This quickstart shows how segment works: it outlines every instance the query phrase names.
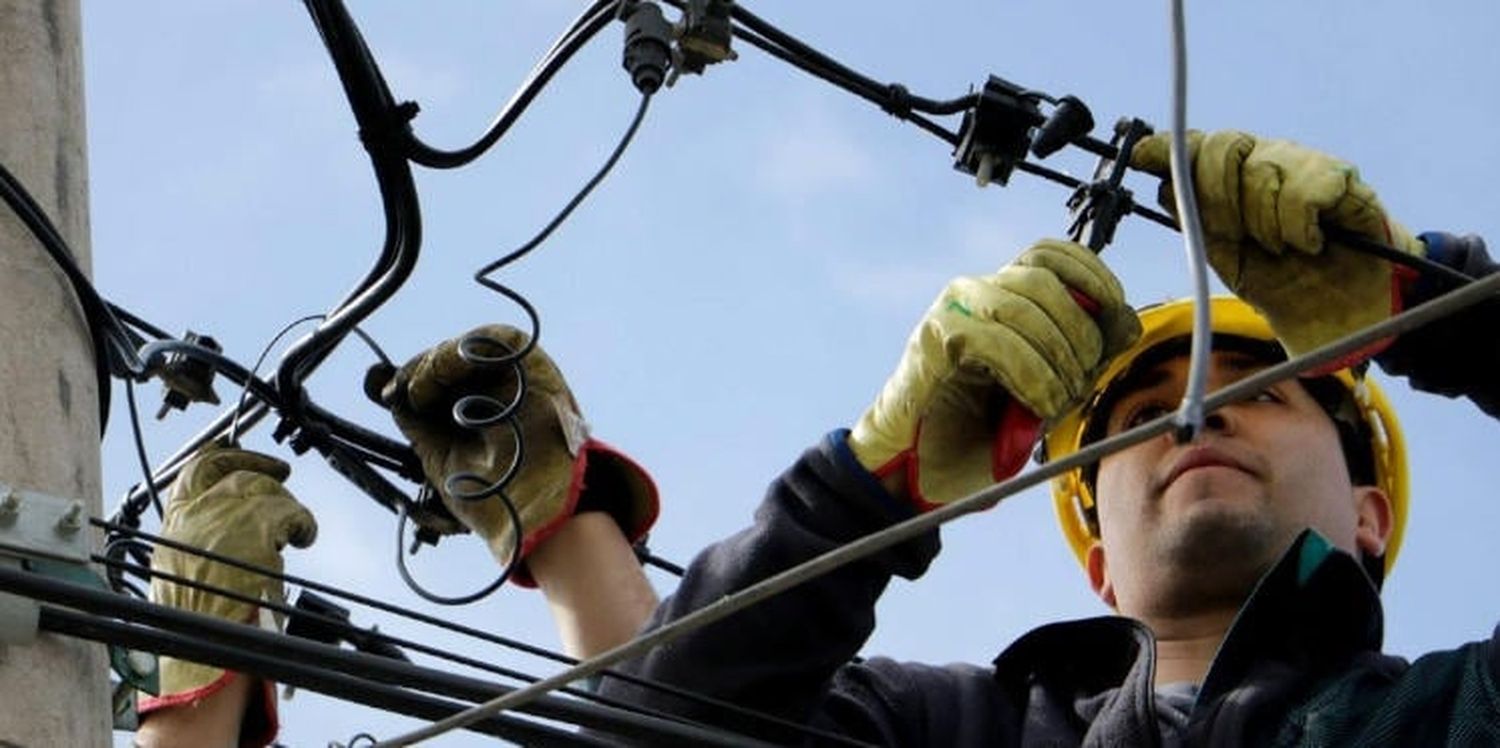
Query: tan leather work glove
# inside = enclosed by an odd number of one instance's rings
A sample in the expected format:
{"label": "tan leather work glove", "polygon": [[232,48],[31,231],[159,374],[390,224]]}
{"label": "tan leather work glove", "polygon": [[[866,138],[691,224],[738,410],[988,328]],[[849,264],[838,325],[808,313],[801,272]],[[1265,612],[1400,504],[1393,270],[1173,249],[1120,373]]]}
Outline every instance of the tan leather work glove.
{"label": "tan leather work glove", "polygon": [[[488,325],[442,343],[412,359],[381,387],[382,399],[421,460],[425,474],[454,516],[486,540],[493,556],[503,565],[510,564],[518,532],[498,497],[470,501],[455,497],[449,491],[448,478],[458,473],[474,473],[493,483],[512,464],[515,454],[515,434],[503,423],[477,430],[460,427],[453,419],[454,403],[466,395],[486,395],[504,406],[514,401],[517,385],[511,365],[490,368],[470,362],[459,351],[465,337],[477,336],[504,344],[479,346],[488,357],[521,349],[527,339],[525,333],[509,326]],[[578,405],[557,366],[539,346],[522,359],[527,392],[516,417],[523,445],[523,460],[505,491],[521,518],[521,560],[579,510],[608,510],[632,544],[642,538],[656,519],[658,508],[656,489],[648,474],[626,455],[591,437]],[[515,569],[511,579],[524,586],[536,585],[523,564]],[[482,486],[474,481],[461,481],[460,491],[474,491]]]}
{"label": "tan leather work glove", "polygon": [[913,500],[922,510],[958,499],[1019,471],[1031,451],[1044,420],[1056,418],[1087,397],[1096,377],[1112,358],[1140,337],[1140,324],[1117,279],[1097,256],[1079,244],[1043,239],[995,275],[952,280],[911,333],[902,359],[873,405],[864,414],[849,435],[849,446],[861,464],[880,477],[904,468]]}
{"label": "tan leather work glove", "polygon": [[[277,572],[283,569],[281,550],[288,544],[306,548],[317,536],[316,518],[282,484],[291,471],[286,463],[263,454],[211,444],[190,459],[171,488],[161,531],[162,537]],[[282,602],[283,592],[281,580],[205,559],[197,555],[158,545],[152,553],[152,571],[168,573],[256,599]],[[237,675],[219,668],[163,656],[160,660],[160,695],[153,697],[142,695],[138,709],[144,714],[164,707],[191,704],[218,691]],[[159,604],[240,623],[260,624],[262,610],[256,605],[152,577],[151,599]],[[269,744],[277,728],[275,701],[268,681],[260,689],[252,689],[261,705],[252,704],[244,722],[245,736],[251,744]]]}
{"label": "tan leather work glove", "polygon": [[[1192,172],[1211,266],[1232,291],[1263,313],[1291,355],[1303,353],[1385,319],[1401,309],[1398,277],[1390,262],[1326,240],[1324,228],[1335,227],[1379,241],[1417,256],[1425,255],[1425,245],[1388,217],[1372,189],[1361,181],[1355,166],[1286,140],[1262,139],[1236,130],[1210,133],[1188,133]],[[1132,166],[1169,179],[1169,133],[1160,133],[1142,140],[1133,151]],[[1330,365],[1335,370],[1378,352],[1388,341]],[[1173,210],[1169,183],[1163,182],[1163,205]]]}

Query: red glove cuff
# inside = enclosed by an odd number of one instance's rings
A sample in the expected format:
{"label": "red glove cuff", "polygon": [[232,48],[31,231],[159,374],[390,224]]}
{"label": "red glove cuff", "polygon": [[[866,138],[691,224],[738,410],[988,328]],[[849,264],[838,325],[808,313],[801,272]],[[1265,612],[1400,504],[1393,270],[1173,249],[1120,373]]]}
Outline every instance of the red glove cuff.
{"label": "red glove cuff", "polygon": [[[523,561],[538,546],[560,530],[580,509],[588,510],[595,507],[605,510],[616,520],[628,542],[634,544],[643,538],[654,524],[659,514],[659,495],[653,480],[644,468],[624,453],[599,440],[589,439],[582,446],[572,465],[571,476],[563,511],[549,523],[529,533],[522,539],[521,554],[522,562],[513,572],[511,580],[521,587],[534,588],[538,585]],[[620,489],[618,495],[600,496],[593,494],[585,496],[590,487],[588,480],[600,475],[611,476],[610,484]]]}
{"label": "red glove cuff", "polygon": [[[1017,400],[1009,399],[997,424],[991,448],[991,477],[997,483],[1018,474],[1029,458],[1041,433],[1042,420]],[[903,468],[906,472],[908,500],[919,512],[924,513],[937,508],[943,504],[928,501],[921,491],[919,457],[916,449],[912,448],[899,454],[872,472],[878,478],[882,479]],[[915,440],[920,441],[921,422]]]}
{"label": "red glove cuff", "polygon": [[[279,730],[279,718],[274,683],[260,677],[259,688],[253,688],[241,723],[239,745],[243,748],[263,748],[272,744]],[[238,678],[248,676],[226,669],[217,680],[199,688],[163,696],[139,695],[137,706],[137,714],[143,718],[150,713],[163,709],[178,707],[188,707],[221,691]]]}

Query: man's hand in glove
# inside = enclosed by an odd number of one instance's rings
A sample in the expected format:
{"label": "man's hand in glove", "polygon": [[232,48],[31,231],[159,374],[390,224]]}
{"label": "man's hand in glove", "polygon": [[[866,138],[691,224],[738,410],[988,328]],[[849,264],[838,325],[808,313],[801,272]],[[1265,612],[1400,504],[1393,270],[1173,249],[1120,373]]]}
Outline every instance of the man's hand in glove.
{"label": "man's hand in glove", "polygon": [[[187,462],[171,490],[161,533],[164,538],[279,573],[284,568],[280,552],[288,543],[302,548],[312,544],[318,530],[315,518],[281,485],[290,472],[287,463],[258,453],[210,445]],[[275,701],[270,682],[246,682],[241,674],[165,656],[160,659],[161,692],[157,697],[142,696],[139,708],[145,722],[136,740],[144,746],[188,745],[212,735],[238,736],[239,745],[269,745],[277,729]],[[255,600],[282,601],[281,579],[215,562],[191,553],[160,546],[154,550],[151,565],[153,571],[181,577]],[[258,605],[153,577],[150,596],[157,603],[238,623],[257,625],[263,613]]]}
{"label": "man's hand in glove", "polygon": [[[1415,255],[1425,255],[1425,245],[1388,217],[1373,191],[1350,164],[1288,141],[1263,139],[1235,130],[1208,134],[1188,133],[1192,173],[1211,265],[1230,289],[1263,313],[1291,355],[1303,353],[1386,318],[1401,310],[1401,293],[1391,262],[1362,253],[1329,239],[1326,231],[1336,229],[1360,235]],[[1144,138],[1133,151],[1132,166],[1169,179],[1169,133]],[[1331,366],[1337,369],[1378,352],[1382,344]],[[1164,181],[1162,203],[1171,209],[1170,184]]]}
{"label": "man's hand in glove", "polygon": [[1139,337],[1141,327],[1116,278],[1096,255],[1076,243],[1044,239],[995,275],[954,279],[914,329],[899,365],[849,436],[849,446],[862,465],[883,478],[904,470],[906,490],[920,509],[950,502],[1018,472],[1031,450],[1044,420],[1056,418],[1087,396],[1094,380],[1112,358]]}
{"label": "man's hand in glove", "polygon": [[[469,352],[496,358],[524,347],[526,334],[507,326],[489,325],[438,345],[412,359],[388,381],[371,383],[422,461],[424,472],[451,512],[485,540],[499,564],[510,564],[518,535],[522,561],[576,513],[596,509],[610,513],[630,543],[641,539],[657,517],[658,505],[654,484],[644,470],[623,454],[591,437],[578,405],[556,365],[539,346],[520,359],[525,375],[525,395],[514,418],[515,431],[504,423],[469,429],[454,422],[454,406],[463,397],[479,395],[506,407],[516,398],[517,382],[512,364],[494,366],[472,360],[463,350],[467,337]],[[504,492],[518,512],[522,524],[519,534],[499,497],[468,499],[453,494],[474,491],[497,480],[515,461],[517,430],[522,444],[521,461]],[[535,583],[523,562],[512,578],[527,587]],[[452,481],[453,476],[468,473],[481,478]]]}

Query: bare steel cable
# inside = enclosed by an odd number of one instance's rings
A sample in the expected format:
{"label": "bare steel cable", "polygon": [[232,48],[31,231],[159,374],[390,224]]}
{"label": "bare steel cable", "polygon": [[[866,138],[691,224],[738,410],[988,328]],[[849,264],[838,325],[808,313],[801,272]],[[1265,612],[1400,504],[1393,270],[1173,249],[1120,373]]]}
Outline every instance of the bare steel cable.
{"label": "bare steel cable", "polygon": [[[932,530],[959,517],[989,509],[1007,497],[1176,428],[1175,415],[1168,415],[1092,444],[1071,455],[839,547],[729,595],[554,676],[432,724],[377,744],[378,748],[404,746],[435,737],[524,704],[551,691],[643,653],[814,578]],[[1203,400],[1206,411],[1252,396],[1270,385],[1338,359],[1373,342],[1402,333],[1500,294],[1499,272],[1281,364],[1271,366],[1211,394]]]}

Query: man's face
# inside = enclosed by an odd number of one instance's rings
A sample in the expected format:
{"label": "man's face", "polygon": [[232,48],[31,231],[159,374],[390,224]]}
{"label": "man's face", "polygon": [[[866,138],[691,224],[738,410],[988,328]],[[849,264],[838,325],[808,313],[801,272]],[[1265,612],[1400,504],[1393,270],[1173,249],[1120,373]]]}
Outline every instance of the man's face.
{"label": "man's face", "polygon": [[[1377,488],[1352,486],[1334,423],[1298,382],[1292,379],[1269,387],[1257,396],[1211,413],[1200,436],[1180,446],[1167,434],[1107,457],[1099,465],[1096,487],[1101,538],[1089,552],[1089,575],[1098,594],[1123,614],[1146,618],[1222,608],[1237,609],[1262,574],[1273,564],[1302,530],[1311,527],[1344,551],[1380,554],[1390,527],[1389,502]],[[1108,416],[1108,434],[1116,434],[1173,411],[1181,400],[1189,367],[1185,356],[1149,368],[1117,401]],[[1214,351],[1208,389],[1214,391],[1265,367],[1264,363],[1242,352]]]}

